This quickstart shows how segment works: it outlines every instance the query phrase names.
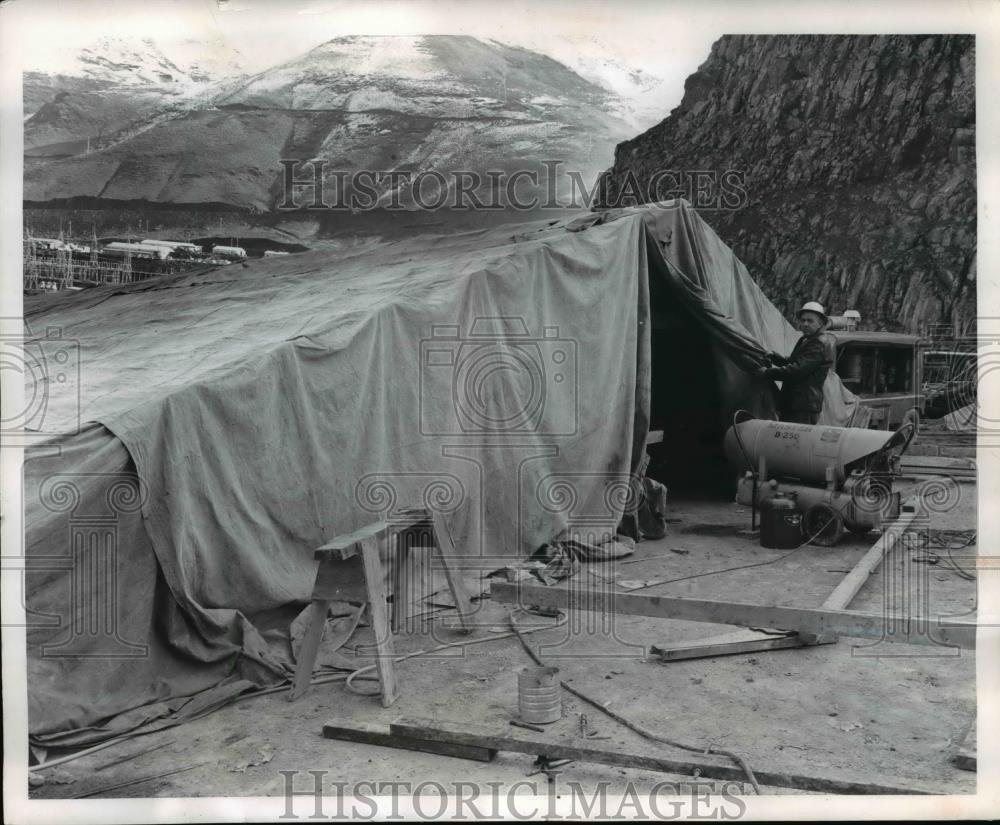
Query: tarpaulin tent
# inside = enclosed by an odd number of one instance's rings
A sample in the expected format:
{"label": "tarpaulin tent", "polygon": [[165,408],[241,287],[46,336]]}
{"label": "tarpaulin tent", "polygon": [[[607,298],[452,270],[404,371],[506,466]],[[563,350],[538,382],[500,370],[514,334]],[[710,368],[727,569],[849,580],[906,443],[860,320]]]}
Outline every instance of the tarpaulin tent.
{"label": "tarpaulin tent", "polygon": [[[26,319],[36,338],[72,351],[61,388],[50,383],[42,430],[60,434],[27,451],[25,472],[28,573],[30,730],[36,743],[80,744],[174,715],[194,714],[246,687],[279,684],[294,668],[281,609],[309,599],[316,547],[399,506],[420,503],[443,511],[459,552],[485,563],[524,555],[573,524],[615,525],[624,504],[608,492],[636,467],[659,398],[692,394],[683,385],[656,392],[656,365],[699,357],[717,423],[742,406],[761,416],[774,415],[772,384],[749,375],[768,349],[788,353],[797,336],[729,249],[685,202],[674,202],[562,220],[515,225],[457,235],[385,243],[364,253],[318,251],[128,285],[26,300]],[[854,402],[833,375],[827,384],[826,420],[844,425]],[[656,343],[663,328],[702,337],[682,350]],[[689,439],[674,431],[664,445]],[[46,389],[29,382],[29,397]]]}

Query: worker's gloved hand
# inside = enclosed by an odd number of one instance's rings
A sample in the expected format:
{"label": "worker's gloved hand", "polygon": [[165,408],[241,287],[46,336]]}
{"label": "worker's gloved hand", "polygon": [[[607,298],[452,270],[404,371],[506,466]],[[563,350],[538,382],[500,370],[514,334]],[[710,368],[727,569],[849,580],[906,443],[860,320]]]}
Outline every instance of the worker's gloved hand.
{"label": "worker's gloved hand", "polygon": [[754,371],[754,375],[758,377],[765,377],[769,368],[766,366],[759,366]]}

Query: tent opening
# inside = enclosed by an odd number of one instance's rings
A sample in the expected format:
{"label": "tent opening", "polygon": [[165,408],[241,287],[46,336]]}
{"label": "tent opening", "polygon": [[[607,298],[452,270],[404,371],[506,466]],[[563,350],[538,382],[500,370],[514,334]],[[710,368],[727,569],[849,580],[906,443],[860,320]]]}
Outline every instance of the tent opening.
{"label": "tent opening", "polygon": [[663,443],[649,446],[650,464],[647,475],[666,485],[673,495],[730,499],[733,494],[733,473],[721,452],[724,433],[723,409],[713,345],[708,332],[677,301],[657,300],[656,289],[651,289],[651,362],[650,429],[664,431]]}

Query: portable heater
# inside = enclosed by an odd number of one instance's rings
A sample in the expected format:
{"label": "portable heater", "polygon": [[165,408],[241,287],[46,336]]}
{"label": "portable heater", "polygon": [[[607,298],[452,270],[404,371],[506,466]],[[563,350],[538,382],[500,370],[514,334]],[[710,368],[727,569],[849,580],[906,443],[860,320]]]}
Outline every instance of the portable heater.
{"label": "portable heater", "polygon": [[900,457],[912,439],[914,428],[909,422],[895,432],[888,431],[801,424],[749,418],[740,419],[739,414],[724,438],[724,451],[731,464],[746,472],[738,479],[736,502],[756,509],[779,492],[795,500],[800,513],[803,536],[814,544],[832,546],[838,542],[846,529],[856,533],[865,533],[899,516],[900,495],[892,490],[893,478],[899,475]]}

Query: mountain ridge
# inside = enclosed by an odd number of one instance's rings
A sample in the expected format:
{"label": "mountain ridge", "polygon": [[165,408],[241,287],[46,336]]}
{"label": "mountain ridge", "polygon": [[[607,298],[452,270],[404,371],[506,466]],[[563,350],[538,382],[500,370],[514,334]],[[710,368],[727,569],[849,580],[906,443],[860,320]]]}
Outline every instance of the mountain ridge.
{"label": "mountain ridge", "polygon": [[440,35],[415,37],[352,36],[332,39],[293,59],[253,75],[227,77],[126,124],[94,151],[26,167],[24,200],[37,204],[85,198],[170,204],[225,203],[240,209],[269,212],[283,199],[281,159],[322,160],[339,170],[449,170],[469,171],[538,169],[540,159],[559,159],[591,181],[605,167],[613,146],[630,131],[617,116],[614,95],[581,77],[556,60],[527,49],[482,41],[472,37]]}

